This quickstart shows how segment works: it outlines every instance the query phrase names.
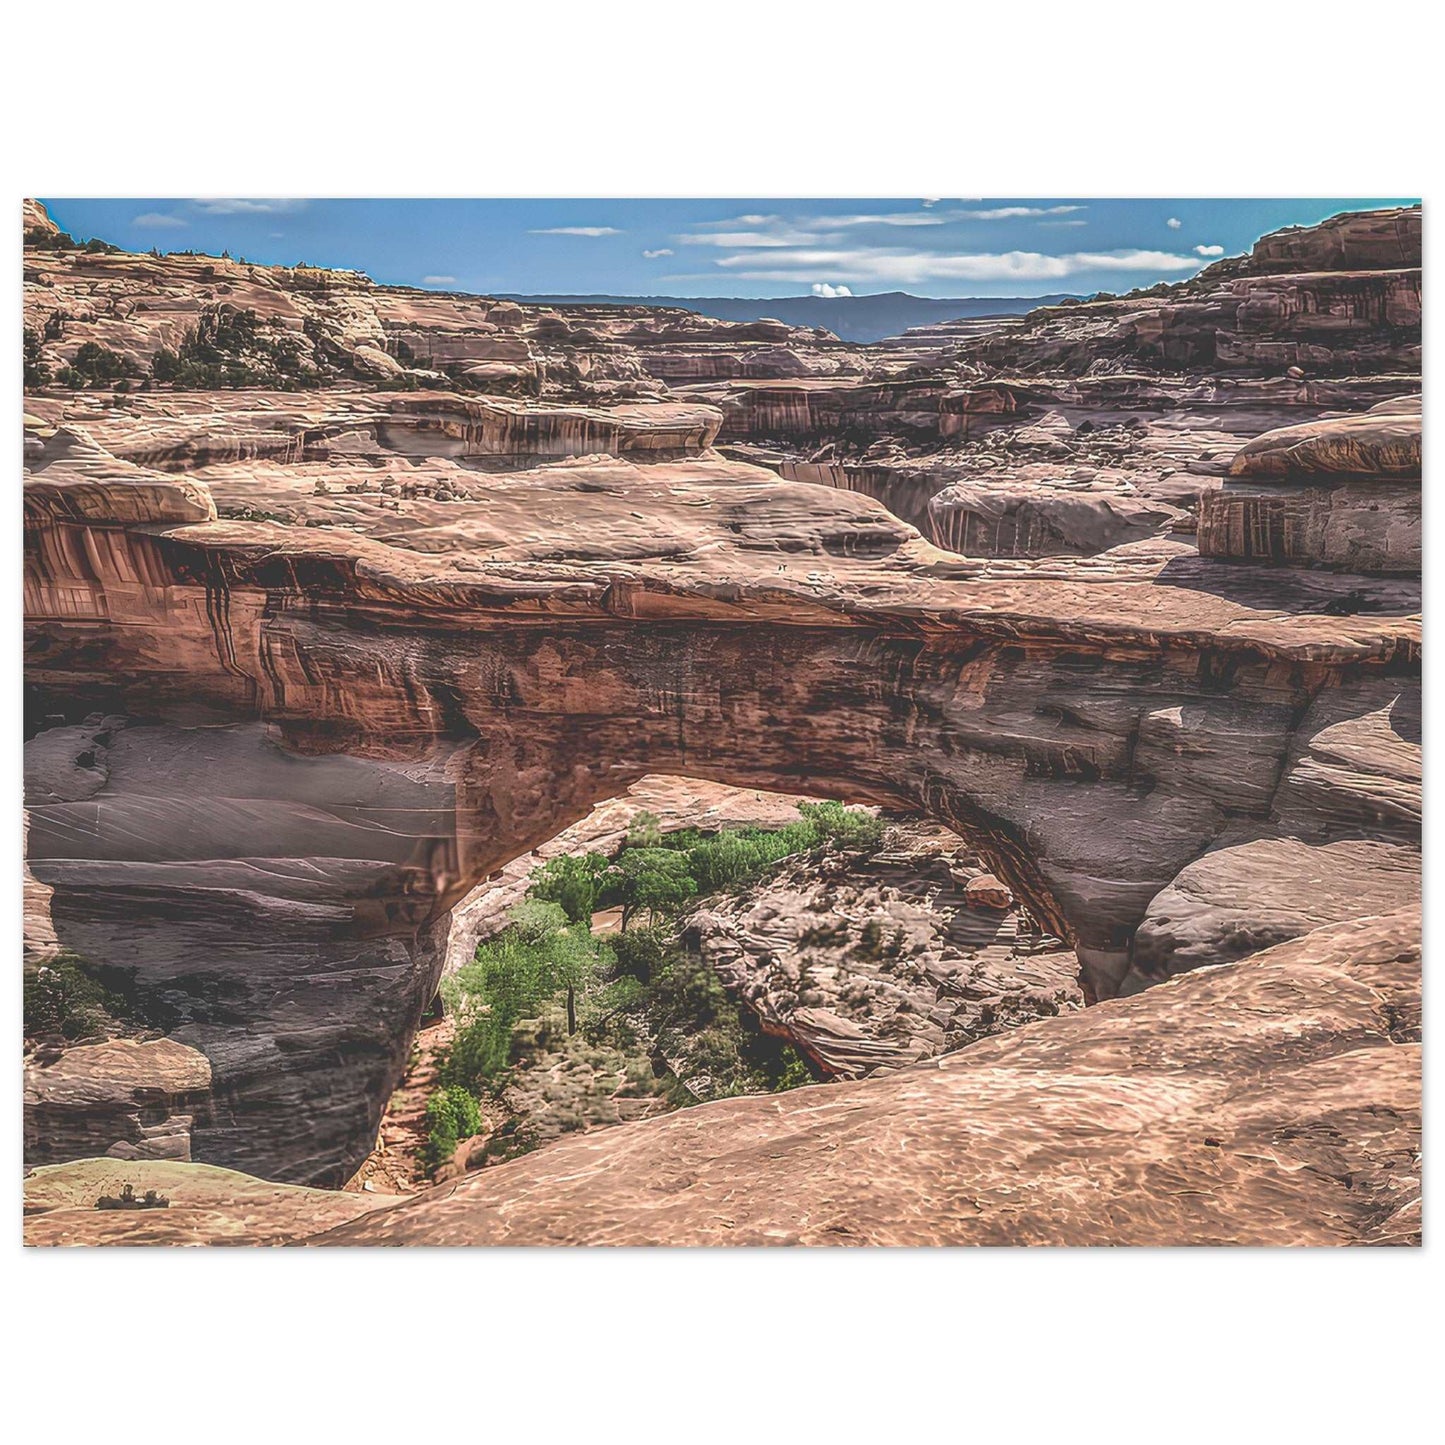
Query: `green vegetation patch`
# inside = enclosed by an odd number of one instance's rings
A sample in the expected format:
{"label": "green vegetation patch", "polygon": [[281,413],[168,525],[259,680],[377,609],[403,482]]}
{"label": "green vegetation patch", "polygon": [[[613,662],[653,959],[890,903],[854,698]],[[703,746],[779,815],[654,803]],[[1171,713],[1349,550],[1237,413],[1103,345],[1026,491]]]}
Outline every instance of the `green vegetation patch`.
{"label": "green vegetation patch", "polygon": [[304,341],[279,323],[262,321],[253,309],[240,309],[224,303],[204,308],[194,331],[188,334],[176,351],[162,348],[152,361],[152,377],[158,382],[186,389],[260,388],[294,390],[319,386],[325,378],[316,366]]}
{"label": "green vegetation patch", "polygon": [[[871,854],[882,840],[882,821],[836,802],[801,805],[799,821],[781,829],[735,828],[707,836],[694,828],[664,835],[655,816],[640,813],[615,859],[596,852],[555,858],[534,872],[526,901],[513,910],[506,928],[480,945],[472,962],[444,981],[443,995],[459,1029],[439,1069],[444,1090],[489,1101],[506,1116],[487,1149],[490,1156],[511,1157],[569,1130],[628,1117],[627,1099],[667,1108],[736,1094],[780,1091],[813,1081],[815,1074],[795,1047],[762,1031],[753,1013],[731,996],[709,964],[683,942],[679,919],[698,897],[744,888],[785,857],[828,849]],[[611,907],[621,910],[621,932],[592,934],[592,916]],[[438,1104],[440,1128],[431,1166],[457,1146],[446,1125],[445,1106]]]}
{"label": "green vegetation patch", "polygon": [[457,1085],[449,1085],[436,1090],[429,1098],[426,1109],[428,1136],[424,1159],[427,1169],[432,1170],[451,1159],[461,1141],[477,1133],[481,1126],[481,1113],[477,1098]]}
{"label": "green vegetation patch", "polygon": [[74,953],[63,952],[40,964],[26,963],[23,973],[23,1028],[26,1041],[58,1037],[71,1041],[101,1041],[130,1031],[135,1018],[133,1004],[121,991],[112,987]]}

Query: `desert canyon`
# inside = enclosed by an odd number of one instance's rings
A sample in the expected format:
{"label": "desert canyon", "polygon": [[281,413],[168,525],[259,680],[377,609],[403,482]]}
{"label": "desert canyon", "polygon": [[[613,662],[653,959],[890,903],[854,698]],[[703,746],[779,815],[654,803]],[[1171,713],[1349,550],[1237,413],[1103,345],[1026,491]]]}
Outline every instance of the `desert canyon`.
{"label": "desert canyon", "polygon": [[[1421,209],[1357,212],[1271,234],[1187,281],[995,319],[971,317],[860,345],[819,330],[630,306],[543,306],[373,283],[360,273],[74,244],[33,201],[24,220],[26,968],[77,958],[130,998],[143,1025],[107,1038],[27,1038],[25,1229],[30,1244],[1418,1244],[1420,1240],[1421,760]],[[356,1187],[443,983],[505,919],[536,862],[580,848],[614,852],[643,809],[665,829],[780,825],[808,798],[876,810],[888,829],[871,857],[785,858],[745,891],[700,901],[686,919],[692,949],[765,1036],[788,1041],[812,1073],[800,1087],[628,1111],[407,1193]],[[166,1210],[96,1210],[124,1184],[165,1194]],[[878,917],[897,944],[859,947]]]}

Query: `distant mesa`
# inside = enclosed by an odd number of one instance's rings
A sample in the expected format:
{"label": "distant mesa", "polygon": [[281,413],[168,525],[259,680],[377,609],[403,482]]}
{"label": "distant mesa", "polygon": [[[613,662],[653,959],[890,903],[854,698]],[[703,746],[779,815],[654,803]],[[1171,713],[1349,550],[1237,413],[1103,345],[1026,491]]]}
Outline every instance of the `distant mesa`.
{"label": "distant mesa", "polygon": [[941,298],[917,297],[902,291],[871,295],[843,297],[802,296],[771,298],[586,295],[505,295],[502,299],[533,305],[663,307],[681,309],[727,321],[742,322],[775,319],[793,327],[824,328],[845,342],[868,344],[903,335],[909,329],[956,320],[1005,315],[1014,316],[1076,298],[1066,294],[1031,297],[975,297]]}

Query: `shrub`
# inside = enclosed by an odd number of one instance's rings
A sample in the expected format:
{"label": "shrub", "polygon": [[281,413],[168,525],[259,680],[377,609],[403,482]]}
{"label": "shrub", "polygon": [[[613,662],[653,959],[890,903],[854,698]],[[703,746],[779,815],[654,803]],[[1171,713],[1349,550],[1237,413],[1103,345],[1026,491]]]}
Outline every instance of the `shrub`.
{"label": "shrub", "polygon": [[589,922],[596,909],[603,876],[608,868],[608,859],[599,852],[590,852],[582,856],[566,855],[552,859],[533,874],[528,891],[528,897],[558,904],[571,923]]}
{"label": "shrub", "polygon": [[451,1158],[461,1140],[477,1133],[481,1125],[481,1115],[478,1100],[463,1088],[452,1085],[436,1090],[428,1100],[425,1118],[429,1130],[424,1162],[430,1172]]}
{"label": "shrub", "polygon": [[265,387],[289,390],[318,385],[323,377],[309,361],[302,342],[278,323],[263,322],[252,308],[242,309],[223,303],[204,308],[195,327],[174,351],[162,347],[151,362],[154,380],[185,388],[206,389]]}
{"label": "shrub", "polygon": [[28,389],[36,389],[47,385],[51,379],[51,371],[43,356],[40,335],[32,328],[23,328],[23,388]]}
{"label": "shrub", "polygon": [[659,818],[649,811],[643,810],[634,817],[629,827],[627,841],[628,847],[639,848],[651,848],[661,846],[664,841]]}
{"label": "shrub", "polygon": [[571,924],[560,905],[534,900],[518,905],[506,930],[478,946],[474,959],[444,983],[443,992],[448,1008],[458,1016],[461,1025],[440,1071],[444,1082],[475,1089],[496,1078],[510,1065],[513,1031],[521,1020],[534,1017],[559,993],[565,995],[568,1032],[576,1031],[576,995],[611,961],[609,952],[591,936],[585,924]]}
{"label": "shrub", "polygon": [[659,914],[672,911],[696,896],[699,890],[697,881],[689,871],[687,856],[669,848],[650,846],[628,846],[605,875],[606,886],[602,896],[620,903],[622,908],[621,928],[626,931],[637,909],[646,908],[654,922]]}
{"label": "shrub", "polygon": [[830,800],[821,802],[800,804],[799,811],[804,820],[814,828],[823,842],[830,842],[850,851],[867,852],[876,851],[882,841],[884,826],[880,818],[859,810],[850,810],[839,802]]}
{"label": "shrub", "polygon": [[128,378],[141,376],[138,368],[126,357],[93,341],[87,341],[80,346],[70,364],[58,372],[57,379],[62,385],[77,388],[112,386]]}
{"label": "shrub", "polygon": [[636,927],[615,935],[611,941],[616,975],[635,979],[642,984],[648,984],[656,972],[666,963],[672,942],[671,932],[667,927]]}
{"label": "shrub", "polygon": [[130,1011],[126,1000],[106,988],[75,954],[62,953],[44,963],[25,966],[23,984],[23,1028],[26,1039],[58,1035],[69,1040],[110,1036],[119,1030]]}

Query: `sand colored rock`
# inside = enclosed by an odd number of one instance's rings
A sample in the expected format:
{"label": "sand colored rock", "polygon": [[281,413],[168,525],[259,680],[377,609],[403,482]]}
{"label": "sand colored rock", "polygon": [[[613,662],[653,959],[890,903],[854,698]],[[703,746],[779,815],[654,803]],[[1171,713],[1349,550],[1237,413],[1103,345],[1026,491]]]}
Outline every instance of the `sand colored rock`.
{"label": "sand colored rock", "polygon": [[1244,962],[1183,977],[1136,998],[1032,1024],[926,1065],[879,1078],[717,1103],[564,1143],[331,1230],[316,1242],[403,1244],[1338,1244],[1418,1241],[1410,1222],[1419,1192],[1418,915],[1405,914],[1326,928]]}
{"label": "sand colored rock", "polygon": [[27,1184],[28,1243],[217,1242],[352,1244],[708,1244],[1407,1245],[1420,1243],[1420,964],[1418,911],[1327,927],[1241,962],[1188,975],[1134,998],[1031,1024],[933,1062],[880,1077],[714,1103],[568,1140],[402,1201],[273,1186],[202,1166],[125,1165],[127,1179],[171,1194],[172,1210],[112,1217],[84,1207],[92,1191],[119,1178],[93,1161],[34,1172]]}
{"label": "sand colored rock", "polygon": [[25,1064],[25,1159],[30,1165],[102,1154],[123,1160],[156,1159],[190,1160],[195,1114],[211,1110],[212,1067],[205,1055],[168,1037],[144,1042],[124,1039],[67,1048],[56,1057],[32,1056]]}
{"label": "sand colored rock", "polygon": [[[1316,474],[1387,478],[1419,478],[1422,464],[1422,420],[1418,408],[1413,414],[1379,413],[1317,421],[1266,433],[1243,447],[1229,467],[1230,478],[1271,478]],[[1401,399],[1400,405],[1409,404],[1409,399]]]}
{"label": "sand colored rock", "polygon": [[1359,574],[1418,574],[1423,561],[1423,529],[1421,504],[1422,426],[1418,398],[1406,397],[1362,415],[1325,419],[1267,432],[1242,448],[1230,465],[1228,477],[1221,489],[1201,496],[1198,539],[1201,554],[1213,557],[1327,566]]}
{"label": "sand colored rock", "polygon": [[[290,1244],[329,1223],[340,1223],[390,1202],[386,1195],[331,1192],[274,1184],[210,1165],[88,1159],[31,1170],[25,1180],[25,1243],[33,1246]],[[149,1189],[170,1201],[168,1208],[131,1211],[99,1211],[94,1204],[103,1195],[117,1197],[126,1183],[141,1197]]]}
{"label": "sand colored rock", "polygon": [[[956,836],[925,822],[891,825],[880,852],[865,861],[836,856],[788,861],[737,897],[704,902],[683,919],[682,938],[755,1013],[766,1031],[788,1039],[829,1076],[852,1077],[929,1058],[1027,1021],[1082,1007],[1077,958],[1057,939],[1031,935],[1005,887],[980,869]],[[979,894],[991,900],[987,916],[970,912]]]}
{"label": "sand colored rock", "polygon": [[[127,972],[172,1041],[207,1058],[223,1109],[195,1117],[193,1155],[295,1182],[342,1182],[362,1159],[448,955],[452,909],[481,884],[653,772],[788,794],[831,795],[926,814],[960,833],[1045,930],[1068,942],[1095,999],[1358,912],[1400,906],[1418,875],[1417,805],[1420,591],[1411,560],[1407,411],[1383,410],[1341,432],[1325,414],[1391,403],[1418,386],[1419,274],[1370,241],[1342,271],[1218,271],[1152,296],[1053,309],[949,351],[844,348],[817,334],[626,309],[603,316],[375,285],[354,273],[254,268],[237,262],[27,250],[27,316],[58,365],[95,340],[143,368],[223,307],[255,310],[268,338],[306,338],[303,391],[34,391],[26,401],[26,587],[31,899],[58,946]],[[1210,555],[1189,533],[1247,534],[1243,521],[1212,530],[1205,494],[1294,488],[1290,547]],[[1262,432],[1325,423],[1285,453],[1384,469],[1227,478],[1232,459]],[[803,1023],[852,1048],[867,1029],[826,996]],[[670,390],[645,358],[684,351],[706,379]],[[385,385],[356,373],[368,347],[404,368]],[[1316,1230],[1335,1199],[1304,1192],[1295,1215]],[[482,393],[457,369],[518,368]],[[1362,485],[1385,515],[1359,526]]]}

